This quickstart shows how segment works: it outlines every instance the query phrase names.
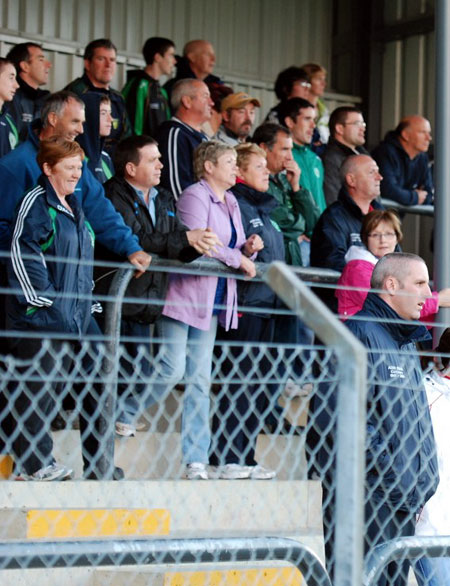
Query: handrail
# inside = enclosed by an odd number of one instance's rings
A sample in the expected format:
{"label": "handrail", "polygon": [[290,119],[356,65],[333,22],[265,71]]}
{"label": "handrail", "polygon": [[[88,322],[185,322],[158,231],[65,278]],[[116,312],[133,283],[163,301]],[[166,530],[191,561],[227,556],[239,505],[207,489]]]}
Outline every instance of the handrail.
{"label": "handrail", "polygon": [[274,560],[286,561],[292,564],[306,577],[308,586],[331,586],[330,579],[318,556],[309,548],[292,539],[277,537],[259,537],[225,538],[135,539],[120,539],[46,542],[34,541],[0,543],[0,569],[44,568],[53,567],[89,567],[131,565],[172,564],[184,564],[218,562],[248,562]]}
{"label": "handrail", "polygon": [[395,539],[379,545],[371,550],[366,557],[362,586],[375,586],[378,582],[378,580],[384,567],[392,561],[405,559],[412,559],[424,557],[450,557],[450,536],[416,536]]}
{"label": "handrail", "polygon": [[417,205],[405,206],[393,200],[386,198],[382,198],[381,202],[384,207],[396,210],[401,213],[417,215],[432,217],[434,217],[434,205]]}
{"label": "handrail", "polygon": [[335,468],[336,472],[335,564],[334,583],[340,586],[353,586],[360,583],[363,569],[364,486],[365,463],[364,456],[366,400],[367,386],[367,352],[364,346],[350,331],[302,281],[297,279],[290,267],[280,262],[271,263],[266,276],[267,283],[299,318],[318,335],[321,340],[334,351],[337,358],[337,380],[339,380],[337,398],[337,451]]}

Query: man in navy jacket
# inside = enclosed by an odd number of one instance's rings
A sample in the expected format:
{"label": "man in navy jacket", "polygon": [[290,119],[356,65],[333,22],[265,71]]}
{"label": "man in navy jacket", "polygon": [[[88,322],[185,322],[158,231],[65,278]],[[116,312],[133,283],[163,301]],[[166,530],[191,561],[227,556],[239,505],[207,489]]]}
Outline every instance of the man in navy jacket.
{"label": "man in navy jacket", "polygon": [[177,82],[173,88],[171,102],[175,115],[172,119],[164,122],[160,125],[157,136],[163,164],[161,179],[161,186],[171,191],[176,200],[184,189],[193,184],[196,180],[193,168],[193,151],[202,141],[207,140],[207,136],[202,132],[202,125],[211,118],[213,102],[207,85],[202,81],[195,79],[185,79]]}
{"label": "man in navy jacket", "polygon": [[403,205],[432,204],[433,200],[434,189],[427,152],[431,141],[431,128],[428,120],[416,115],[403,118],[394,131],[388,132],[384,140],[373,152],[373,157],[377,162],[384,179],[381,188],[381,196],[394,200]]}
{"label": "man in navy jacket", "polygon": [[[365,551],[391,539],[414,535],[416,515],[436,490],[439,480],[433,432],[420,365],[415,343],[431,339],[425,327],[417,323],[424,303],[430,292],[427,266],[419,256],[406,253],[392,253],[383,257],[376,265],[371,279],[371,288],[383,291],[378,294],[370,293],[355,320],[346,322],[349,328],[368,350],[368,386],[366,419],[365,528]],[[330,418],[336,407],[336,394],[333,386],[328,386],[316,399],[312,409],[316,416],[316,426],[324,433],[318,461],[323,474],[323,486],[324,530],[327,561],[333,567],[334,501],[335,479],[332,458],[334,439]],[[388,564],[376,586],[406,586],[409,563],[405,559]],[[326,442],[329,449],[324,449]]]}

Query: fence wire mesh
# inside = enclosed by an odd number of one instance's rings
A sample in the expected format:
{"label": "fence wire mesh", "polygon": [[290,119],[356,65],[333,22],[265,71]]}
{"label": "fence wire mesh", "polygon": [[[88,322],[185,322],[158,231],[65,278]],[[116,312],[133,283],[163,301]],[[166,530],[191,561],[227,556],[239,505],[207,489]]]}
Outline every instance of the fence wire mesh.
{"label": "fence wire mesh", "polygon": [[[61,582],[61,565],[75,568],[70,584],[292,584],[328,584],[323,560],[332,581],[341,550],[335,545],[336,524],[338,392],[345,372],[355,367],[337,348],[320,344],[292,312],[279,305],[263,311],[242,306],[238,333],[218,327],[198,336],[168,318],[132,327],[123,319],[120,343],[114,344],[113,307],[99,318],[100,329],[93,328],[80,337],[6,331],[5,336],[15,350],[1,357],[0,410],[1,506],[0,543],[12,546],[0,551],[1,568],[53,568],[45,577],[46,584]],[[450,528],[446,502],[450,483],[448,441],[445,431],[450,411],[450,382],[428,365],[423,386],[418,356],[412,348],[391,353],[381,346],[368,354],[366,411],[363,415],[367,438],[353,445],[354,454],[365,453],[363,532],[367,584],[406,584],[410,558],[418,584],[449,584],[450,537],[428,545],[423,535],[447,535]],[[159,542],[162,535],[170,552],[170,539],[243,536],[233,547],[210,542],[178,544],[170,555]],[[377,546],[415,534],[415,538],[379,566],[384,554]],[[289,328],[294,328],[299,343],[285,343]],[[170,574],[166,563],[191,564]],[[0,583],[10,583],[11,569],[0,572]],[[269,535],[284,539],[263,543],[258,540]],[[441,479],[437,494],[429,500],[438,484],[438,465]],[[40,482],[72,478],[73,482]],[[159,564],[151,572],[142,565]],[[223,568],[214,561],[230,562]]]}

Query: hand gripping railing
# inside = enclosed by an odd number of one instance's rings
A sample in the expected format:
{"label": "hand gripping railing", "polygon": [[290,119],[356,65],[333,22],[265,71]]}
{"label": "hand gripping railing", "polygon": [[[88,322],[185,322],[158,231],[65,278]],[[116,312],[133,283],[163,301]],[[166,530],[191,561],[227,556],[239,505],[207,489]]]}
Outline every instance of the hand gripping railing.
{"label": "hand gripping railing", "polygon": [[367,360],[366,349],[336,317],[293,272],[291,268],[280,262],[271,264],[264,279],[292,311],[309,327],[313,330],[322,341],[334,351],[338,361],[337,434],[335,548],[335,565],[334,582],[335,586],[357,586],[361,585],[363,566],[364,488],[364,443],[366,428],[365,422],[367,382]]}

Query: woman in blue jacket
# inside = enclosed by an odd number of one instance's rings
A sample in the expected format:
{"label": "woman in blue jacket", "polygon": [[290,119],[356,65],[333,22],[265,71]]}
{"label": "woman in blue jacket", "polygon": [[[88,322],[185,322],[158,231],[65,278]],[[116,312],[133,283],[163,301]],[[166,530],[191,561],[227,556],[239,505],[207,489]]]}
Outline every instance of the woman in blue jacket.
{"label": "woman in blue jacket", "polygon": [[[18,334],[11,338],[11,352],[16,358],[32,361],[27,371],[27,380],[11,394],[12,410],[16,425],[11,437],[14,458],[21,478],[28,480],[63,480],[71,476],[72,471],[62,465],[56,463],[52,455],[53,444],[50,434],[50,424],[57,411],[54,398],[55,393],[49,384],[56,372],[65,372],[71,361],[62,342],[67,341],[73,351],[77,351],[76,343],[86,335],[100,333],[91,315],[92,265],[94,245],[93,233],[73,192],[81,175],[84,152],[78,144],[58,137],[41,142],[37,158],[42,174],[36,186],[25,194],[18,208],[14,226],[8,274],[9,284],[13,294],[8,298],[7,321],[8,329]],[[84,391],[82,414],[80,420],[85,472],[92,473],[90,460],[98,451],[93,415],[97,408],[97,400]]]}
{"label": "woman in blue jacket", "polygon": [[[271,479],[276,472],[256,463],[255,452],[257,436],[267,414],[272,410],[276,389],[267,396],[266,383],[256,384],[246,384],[229,384],[223,387],[218,403],[218,414],[214,417],[212,451],[210,463],[218,466],[218,477],[225,479],[251,478],[256,479]],[[269,349],[261,349],[257,343],[253,348],[242,348],[243,343],[254,342],[271,343],[274,339],[275,321],[271,311],[279,306],[277,296],[267,285],[260,282],[238,281],[238,304],[252,310],[239,316],[238,329],[219,333],[222,340],[239,341],[238,346],[230,346],[227,350],[229,356],[222,366],[222,376],[230,376],[234,369],[246,378],[260,378],[268,375],[271,365],[268,356]],[[267,191],[269,184],[269,172],[267,168],[265,152],[254,143],[245,143],[237,147],[238,183],[231,189],[239,204],[246,236],[258,234],[264,243],[264,248],[258,252],[258,260],[269,263],[275,260],[284,261],[284,244],[282,232],[271,219],[270,215],[277,202]],[[255,372],[255,362],[258,366]]]}

